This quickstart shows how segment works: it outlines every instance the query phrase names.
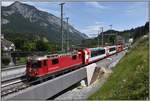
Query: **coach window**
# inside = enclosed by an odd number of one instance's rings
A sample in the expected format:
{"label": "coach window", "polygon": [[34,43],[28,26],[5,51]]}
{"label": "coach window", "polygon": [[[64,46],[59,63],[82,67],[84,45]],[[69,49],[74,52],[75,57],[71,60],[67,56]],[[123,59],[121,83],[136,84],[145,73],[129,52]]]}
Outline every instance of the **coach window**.
{"label": "coach window", "polygon": [[58,64],[59,62],[60,61],[56,58],[54,59],[52,59],[52,64],[55,65],[53,64]]}
{"label": "coach window", "polygon": [[95,56],[94,55],[92,51],[91,53],[91,57]]}
{"label": "coach window", "polygon": [[92,51],[91,53],[91,57],[93,57],[97,55],[97,52],[96,51]]}
{"label": "coach window", "polygon": [[105,50],[100,50],[99,53],[99,55],[105,54]]}
{"label": "coach window", "polygon": [[114,48],[110,48],[109,50],[110,52],[116,50],[115,46]]}
{"label": "coach window", "polygon": [[102,50],[102,54],[105,54],[105,50]]}
{"label": "coach window", "polygon": [[44,60],[43,63],[44,66],[47,66],[47,60]]}

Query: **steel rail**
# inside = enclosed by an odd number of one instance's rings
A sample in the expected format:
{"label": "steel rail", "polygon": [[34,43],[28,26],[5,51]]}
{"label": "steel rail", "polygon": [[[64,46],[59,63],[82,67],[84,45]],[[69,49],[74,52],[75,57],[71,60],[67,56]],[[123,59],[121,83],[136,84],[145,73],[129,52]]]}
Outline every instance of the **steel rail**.
{"label": "steel rail", "polygon": [[25,68],[26,65],[20,65],[16,66],[9,66],[1,69],[2,73],[4,71],[15,69]]}
{"label": "steel rail", "polygon": [[[57,77],[56,73],[55,75],[52,75],[48,77],[42,78],[40,78],[36,80],[28,82],[27,78],[22,80],[21,79],[17,81],[11,82],[7,84],[2,84],[1,88],[2,86],[2,89],[5,87],[13,85],[16,85],[16,86],[11,87],[10,89],[6,89],[1,91],[1,95],[2,97],[12,93],[16,92],[20,90],[22,90],[29,87],[42,83],[47,81],[53,79],[54,76],[54,78]],[[17,84],[20,84],[18,83],[23,83],[23,84],[18,86]],[[114,55],[118,53],[116,53],[111,55],[112,57]],[[126,50],[125,48],[123,51]],[[64,71],[65,72],[61,74],[63,74],[66,72]],[[24,83],[25,81],[27,83]]]}

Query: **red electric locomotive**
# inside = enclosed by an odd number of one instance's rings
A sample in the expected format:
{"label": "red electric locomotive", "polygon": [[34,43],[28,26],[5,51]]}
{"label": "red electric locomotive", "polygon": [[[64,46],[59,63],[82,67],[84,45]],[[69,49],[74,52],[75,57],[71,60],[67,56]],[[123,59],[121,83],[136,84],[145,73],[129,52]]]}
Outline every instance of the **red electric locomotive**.
{"label": "red electric locomotive", "polygon": [[117,45],[117,52],[119,52],[123,51],[123,45]]}
{"label": "red electric locomotive", "polygon": [[78,51],[80,52],[73,53],[63,54],[56,55],[58,54],[50,55],[43,56],[37,57],[38,56],[30,58],[29,57],[27,64],[26,72],[27,76],[32,77],[40,77],[45,75],[48,74],[58,71],[66,69],[72,67],[81,65],[83,63],[82,60],[83,62],[82,52]]}
{"label": "red electric locomotive", "polygon": [[47,75],[47,74],[56,73],[56,72],[71,68],[78,67],[92,63],[104,58],[108,57],[109,56],[122,51],[123,50],[123,46],[122,45],[119,45],[115,46],[100,47],[96,48],[87,48],[79,51],[73,52],[75,53],[59,54],[48,55],[42,56],[38,56],[30,58],[28,60],[26,68],[26,75],[29,77],[33,77],[33,78],[37,77],[41,77]]}

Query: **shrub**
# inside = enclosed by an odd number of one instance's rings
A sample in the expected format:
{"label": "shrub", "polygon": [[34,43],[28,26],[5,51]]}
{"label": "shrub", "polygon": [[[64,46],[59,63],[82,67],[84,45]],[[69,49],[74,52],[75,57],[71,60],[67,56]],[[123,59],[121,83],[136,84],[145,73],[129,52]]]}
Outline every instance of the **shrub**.
{"label": "shrub", "polygon": [[10,59],[8,58],[2,58],[2,64],[7,65],[10,63]]}

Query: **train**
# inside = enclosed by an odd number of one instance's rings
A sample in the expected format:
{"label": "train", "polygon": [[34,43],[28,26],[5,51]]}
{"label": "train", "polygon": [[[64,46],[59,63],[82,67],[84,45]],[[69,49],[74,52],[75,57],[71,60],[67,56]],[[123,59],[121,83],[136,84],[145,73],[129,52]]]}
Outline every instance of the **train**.
{"label": "train", "polygon": [[89,64],[93,63],[102,59],[110,56],[114,54],[116,54],[124,50],[124,49],[123,45],[116,45],[112,46],[107,46],[103,47],[89,48],[81,49],[77,51],[64,54],[55,54],[40,56],[34,56],[30,57],[27,59],[26,70],[26,76],[29,78],[37,78],[44,77],[44,76],[59,72],[64,70],[73,68],[78,67],[82,67]]}

